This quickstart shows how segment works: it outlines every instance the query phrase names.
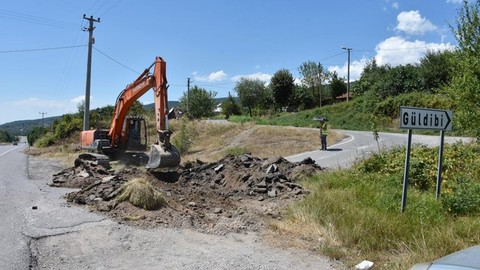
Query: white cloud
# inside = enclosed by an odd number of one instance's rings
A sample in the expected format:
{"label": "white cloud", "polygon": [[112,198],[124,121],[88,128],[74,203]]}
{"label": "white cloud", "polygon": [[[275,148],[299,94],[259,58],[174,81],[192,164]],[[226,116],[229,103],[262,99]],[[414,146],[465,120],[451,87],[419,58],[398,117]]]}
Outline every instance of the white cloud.
{"label": "white cloud", "polygon": [[393,8],[395,9],[399,9],[399,3],[397,2],[393,2],[392,5]]}
{"label": "white cloud", "polygon": [[398,24],[395,29],[404,32],[408,34],[418,34],[422,35],[428,32],[437,30],[437,27],[428,20],[426,18],[422,17],[419,11],[415,10],[416,11],[401,12],[397,17]]}
{"label": "white cloud", "polygon": [[[350,81],[355,81],[359,79],[362,72],[368,61],[369,60],[365,58],[361,58],[363,59],[352,61],[350,64]],[[347,81],[348,75],[348,62],[347,62],[342,66],[331,66],[326,69],[330,72],[337,72],[338,76],[341,77],[345,78],[345,81]]]}
{"label": "white cloud", "polygon": [[459,4],[463,2],[463,0],[447,0],[446,2],[448,3]]}
{"label": "white cloud", "polygon": [[449,43],[428,43],[424,41],[414,40],[416,41],[409,41],[397,36],[395,37],[391,37],[379,43],[376,47],[376,51],[377,53],[375,57],[376,60],[379,65],[389,64],[393,66],[418,63],[428,50],[439,51],[447,50],[451,50],[455,47]]}
{"label": "white cloud", "polygon": [[232,77],[233,82],[234,81],[238,81],[242,78],[251,79],[257,79],[267,83],[268,82],[271,80],[272,76],[271,74],[260,73],[260,72],[258,73],[251,74],[245,75],[239,75]]}
{"label": "white cloud", "polygon": [[[82,96],[78,96],[71,99],[70,102],[74,104],[78,104],[84,101],[85,99],[85,95],[80,95]],[[92,99],[92,97],[89,98]]]}
{"label": "white cloud", "polygon": [[69,104],[63,101],[51,100],[42,100],[38,98],[33,97],[27,99],[21,100],[14,102],[15,105],[20,107],[41,108],[48,108],[59,109],[66,108]]}
{"label": "white cloud", "polygon": [[214,82],[221,81],[227,78],[227,74],[222,70],[219,71],[213,72],[211,73],[207,76],[198,75],[198,73],[197,72],[193,72],[194,78],[194,80],[204,82]]}

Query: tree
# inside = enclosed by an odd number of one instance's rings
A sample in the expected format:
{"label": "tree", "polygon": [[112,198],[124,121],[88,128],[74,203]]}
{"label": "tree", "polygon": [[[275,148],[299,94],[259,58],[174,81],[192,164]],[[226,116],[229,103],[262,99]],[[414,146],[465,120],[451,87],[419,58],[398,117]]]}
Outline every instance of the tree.
{"label": "tree", "polygon": [[266,105],[264,100],[267,100],[269,96],[268,91],[263,81],[256,79],[241,78],[237,83],[234,89],[238,96],[242,107],[248,107],[249,115],[252,116],[252,109],[258,106],[262,107]]}
{"label": "tree", "polygon": [[396,96],[403,93],[407,93],[412,92],[418,90],[422,83],[421,77],[419,75],[419,69],[415,66],[411,64],[402,65],[391,68],[390,67],[381,82],[381,87],[376,90],[379,98],[383,99],[389,96]]}
{"label": "tree", "polygon": [[8,131],[0,130],[0,142],[11,142],[16,141],[16,138],[9,133]]}
{"label": "tree", "polygon": [[315,99],[310,91],[306,86],[302,85],[295,85],[295,88],[292,100],[294,106],[298,106],[301,109],[309,109],[314,108],[316,104]]}
{"label": "tree", "polygon": [[225,100],[222,104],[222,110],[226,117],[227,120],[230,116],[231,115],[240,115],[241,113],[240,107],[236,104],[234,99],[229,92],[227,100]]}
{"label": "tree", "polygon": [[332,98],[336,99],[335,98],[347,92],[347,85],[344,81],[343,79],[339,78],[337,72],[334,71],[331,75],[330,89],[331,89]]}
{"label": "tree", "polygon": [[214,99],[217,93],[212,91],[208,91],[204,89],[197,86],[193,86],[190,90],[189,96],[187,98],[187,94],[188,93],[184,92],[180,100],[181,106],[186,109],[187,105],[187,100],[189,105],[189,113],[192,117],[197,118],[212,116],[214,108],[215,108],[216,104]]}
{"label": "tree", "polygon": [[455,126],[480,140],[480,127],[478,124],[480,121],[480,108],[477,103],[480,99],[480,91],[478,87],[480,84],[480,62],[477,60],[480,59],[480,18],[479,13],[480,1],[477,0],[474,4],[464,0],[463,7],[459,10],[456,22],[456,27],[450,27],[454,33],[458,43],[459,49],[454,55],[452,63],[454,66],[451,83],[445,89],[448,95],[453,99],[455,108]]}
{"label": "tree", "polygon": [[377,93],[384,88],[383,84],[385,80],[384,79],[390,68],[391,67],[387,65],[379,66],[374,58],[370,61],[369,61],[363,70],[360,78],[355,85],[352,90],[357,95],[362,95],[369,91]]}
{"label": "tree", "polygon": [[317,98],[319,102],[319,106],[322,106],[322,93],[323,91],[322,86],[324,82],[328,77],[328,72],[324,68],[320,62],[317,63],[313,61],[306,61],[299,67],[299,71],[302,76],[301,80],[303,84],[307,86],[312,91],[312,96]]}
{"label": "tree", "polygon": [[420,61],[419,70],[419,74],[423,83],[421,91],[424,91],[433,93],[438,91],[441,88],[449,83],[451,79],[452,75],[452,65],[450,65],[451,58],[453,57],[454,53],[450,51],[428,51],[424,57]]}
{"label": "tree", "polygon": [[289,71],[285,69],[281,69],[275,73],[271,79],[270,86],[275,104],[279,106],[285,106],[289,105],[290,99],[294,92],[294,79],[292,75]]}

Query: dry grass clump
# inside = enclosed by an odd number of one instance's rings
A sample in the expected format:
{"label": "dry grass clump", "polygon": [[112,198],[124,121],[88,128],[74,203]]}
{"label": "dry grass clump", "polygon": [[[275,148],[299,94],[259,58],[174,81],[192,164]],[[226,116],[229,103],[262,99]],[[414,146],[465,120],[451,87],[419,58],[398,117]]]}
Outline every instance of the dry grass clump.
{"label": "dry grass clump", "polygon": [[128,201],[135,206],[142,208],[146,210],[154,210],[159,208],[166,204],[165,199],[162,194],[155,189],[153,185],[146,180],[142,178],[134,178],[127,182],[122,186],[122,192],[117,196],[117,200],[122,201]]}

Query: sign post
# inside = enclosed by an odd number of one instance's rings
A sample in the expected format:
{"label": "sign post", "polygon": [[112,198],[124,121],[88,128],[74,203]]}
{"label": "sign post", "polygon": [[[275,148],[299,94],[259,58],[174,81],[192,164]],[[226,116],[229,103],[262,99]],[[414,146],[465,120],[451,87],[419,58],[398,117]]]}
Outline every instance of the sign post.
{"label": "sign post", "polygon": [[412,129],[436,130],[440,130],[440,137],[439,156],[437,176],[436,187],[436,194],[435,196],[436,200],[439,198],[441,189],[441,178],[443,159],[444,131],[448,130],[452,130],[452,122],[453,116],[452,111],[426,108],[409,107],[403,106],[400,109],[400,129],[408,129],[408,135],[404,176],[402,197],[401,212],[404,212],[406,205],[407,198],[408,180],[410,157],[410,153],[412,134]]}

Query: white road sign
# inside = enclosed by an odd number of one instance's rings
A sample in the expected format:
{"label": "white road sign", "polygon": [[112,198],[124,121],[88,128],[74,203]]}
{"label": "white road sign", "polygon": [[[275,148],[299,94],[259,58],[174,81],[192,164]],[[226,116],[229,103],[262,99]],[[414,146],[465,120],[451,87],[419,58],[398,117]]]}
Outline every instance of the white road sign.
{"label": "white road sign", "polygon": [[441,130],[452,130],[452,122],[453,116],[452,111],[448,110],[444,110],[425,108],[410,107],[406,107],[402,106],[400,112],[400,129],[418,129]]}

